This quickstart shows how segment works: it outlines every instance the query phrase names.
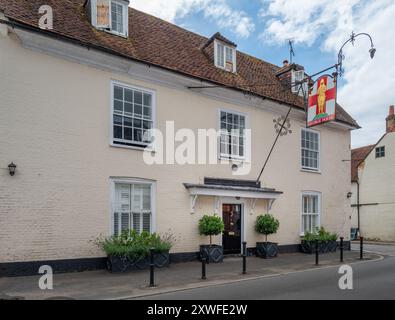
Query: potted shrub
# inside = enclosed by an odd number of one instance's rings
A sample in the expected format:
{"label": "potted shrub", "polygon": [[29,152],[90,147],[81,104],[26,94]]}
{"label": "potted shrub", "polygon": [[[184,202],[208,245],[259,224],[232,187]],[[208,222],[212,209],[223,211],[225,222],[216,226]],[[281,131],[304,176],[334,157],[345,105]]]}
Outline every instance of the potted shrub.
{"label": "potted shrub", "polygon": [[338,235],[334,233],[327,232],[322,226],[318,232],[319,238],[319,239],[323,248],[322,247],[322,252],[326,253],[329,252],[336,252],[337,246],[337,241]]}
{"label": "potted shrub", "polygon": [[212,235],[218,235],[222,233],[224,229],[224,224],[222,220],[219,216],[215,215],[211,216],[205,214],[199,221],[199,233],[202,235],[209,236],[210,240],[210,245],[200,245],[200,258],[205,257],[207,262],[208,263],[213,262],[215,263],[223,261],[223,247],[218,245],[212,245]]}
{"label": "potted shrub", "polygon": [[255,231],[261,234],[265,235],[265,242],[256,242],[256,253],[258,257],[265,258],[272,258],[278,256],[278,244],[267,241],[269,235],[276,233],[279,227],[279,221],[269,214],[267,214],[258,216],[255,225]]}
{"label": "potted shrub", "polygon": [[[154,250],[155,254],[154,255],[154,261],[155,267],[160,268],[169,266],[170,262],[170,256],[169,252],[173,245],[174,241],[173,235],[169,233],[162,235],[161,236],[155,233],[151,235],[151,241],[150,245]],[[148,260],[149,262],[149,258],[148,256]]]}
{"label": "potted shrub", "polygon": [[[311,254],[314,252],[315,252],[316,241],[319,241],[317,233],[313,233],[307,230],[301,240],[300,249],[301,252]],[[319,249],[320,251],[320,246]]]}
{"label": "potted shrub", "polygon": [[302,238],[300,248],[301,252],[311,254],[315,252],[316,241],[318,241],[318,249],[320,253],[336,252],[337,246],[337,241],[338,235],[334,233],[327,232],[322,226],[317,232],[305,232],[305,234]]}
{"label": "potted shrub", "polygon": [[120,235],[98,240],[97,243],[107,255],[107,267],[111,272],[116,273],[125,272],[131,270],[139,270],[149,268],[150,250],[152,247],[155,253],[154,258],[155,266],[159,268],[168,266],[170,261],[169,256],[169,250],[171,249],[173,242],[172,236],[169,234],[161,237],[157,234],[151,234],[147,232],[139,233],[135,231],[125,231]]}

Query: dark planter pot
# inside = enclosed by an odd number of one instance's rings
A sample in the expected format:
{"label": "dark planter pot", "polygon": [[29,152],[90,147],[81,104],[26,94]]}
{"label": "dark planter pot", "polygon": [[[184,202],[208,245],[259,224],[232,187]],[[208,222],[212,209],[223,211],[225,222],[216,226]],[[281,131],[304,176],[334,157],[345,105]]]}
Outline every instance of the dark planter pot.
{"label": "dark planter pot", "polygon": [[[322,253],[336,252],[337,246],[337,242],[335,241],[320,241],[318,247],[318,249],[319,253],[324,254]],[[303,253],[311,254],[315,253],[315,249],[316,245],[315,241],[310,241],[302,240],[300,246],[300,251]]]}
{"label": "dark planter pot", "polygon": [[328,252],[336,252],[338,245],[337,241],[328,241]]}
{"label": "dark planter pot", "polygon": [[257,242],[256,245],[256,254],[258,257],[265,258],[272,258],[277,257],[278,253],[278,245],[277,243],[267,242]]}
{"label": "dark planter pot", "polygon": [[199,256],[200,260],[204,257],[206,258],[206,262],[209,263],[219,263],[223,261],[223,247],[218,245],[200,245],[200,252]]}
{"label": "dark planter pot", "polygon": [[[130,259],[129,257],[121,256],[109,256],[107,259],[107,268],[110,272],[115,273],[121,273],[131,271],[148,269],[150,265],[150,256],[138,259]],[[170,263],[170,257],[169,252],[165,252],[161,253],[154,253],[154,263],[156,268],[168,267]]]}
{"label": "dark planter pot", "polygon": [[[168,267],[170,263],[170,256],[168,251],[166,252],[159,253],[161,252],[159,252],[154,254],[154,263],[156,268],[159,268]],[[148,261],[149,263],[149,259],[148,257]]]}
{"label": "dark planter pot", "polygon": [[328,253],[329,251],[328,241],[321,241],[320,244],[320,253]]}

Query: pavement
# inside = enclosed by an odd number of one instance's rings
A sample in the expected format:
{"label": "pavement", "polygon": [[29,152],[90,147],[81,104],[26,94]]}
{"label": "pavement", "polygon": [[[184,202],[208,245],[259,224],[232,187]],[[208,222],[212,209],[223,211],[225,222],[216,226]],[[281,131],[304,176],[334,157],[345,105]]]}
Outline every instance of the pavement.
{"label": "pavement", "polygon": [[[158,297],[158,295],[174,294],[179,298],[187,298],[189,292],[196,292],[196,290],[206,290],[214,294],[220,292],[221,288],[232,286],[248,287],[253,283],[257,283],[281,276],[288,277],[298,274],[316,272],[335,268],[340,265],[339,258],[339,252],[320,255],[320,264],[316,267],[314,256],[300,253],[283,254],[273,259],[262,259],[254,257],[247,257],[247,274],[242,275],[242,257],[233,257],[225,258],[223,263],[207,265],[207,280],[201,280],[201,264],[197,262],[171,264],[169,268],[155,269],[155,288],[148,288],[149,278],[149,270],[137,271],[121,274],[112,274],[105,270],[62,274],[54,274],[53,279],[53,290],[41,290],[38,285],[41,275],[26,277],[0,278],[0,298],[9,299],[15,298],[40,300],[47,299],[124,299]],[[374,263],[384,258],[375,253],[366,253],[363,261],[359,260],[359,253],[355,251],[344,251],[344,264]],[[246,298],[251,296],[235,290],[236,298]],[[304,283],[298,280],[294,285],[301,289],[305,287]],[[211,295],[201,297],[207,299]],[[226,295],[217,297],[226,298]]]}
{"label": "pavement", "polygon": [[[364,242],[364,251],[367,252],[372,252],[388,256],[395,256],[395,242],[384,242],[386,243],[380,242]],[[358,242],[353,241],[351,245],[352,250],[359,250],[360,245],[359,242]]]}

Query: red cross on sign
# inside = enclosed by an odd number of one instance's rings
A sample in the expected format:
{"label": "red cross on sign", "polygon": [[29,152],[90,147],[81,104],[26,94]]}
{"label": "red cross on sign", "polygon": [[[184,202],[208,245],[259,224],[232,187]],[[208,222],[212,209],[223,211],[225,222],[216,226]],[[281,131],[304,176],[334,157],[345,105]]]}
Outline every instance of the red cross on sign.
{"label": "red cross on sign", "polygon": [[336,79],[328,75],[324,75],[315,82],[313,87],[309,95],[308,107],[307,120],[307,126],[309,127],[324,123],[335,119],[336,95]]}

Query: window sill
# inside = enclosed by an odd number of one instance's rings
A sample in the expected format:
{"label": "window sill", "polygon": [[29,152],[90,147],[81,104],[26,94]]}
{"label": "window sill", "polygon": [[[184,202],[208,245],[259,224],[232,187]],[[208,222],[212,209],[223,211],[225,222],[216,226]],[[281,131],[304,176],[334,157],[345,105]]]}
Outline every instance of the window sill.
{"label": "window sill", "polygon": [[155,149],[142,146],[141,147],[137,146],[133,146],[125,145],[120,144],[110,143],[110,147],[119,148],[135,150],[139,151],[143,151],[156,152],[156,150]]}
{"label": "window sill", "polygon": [[300,171],[302,172],[311,173],[318,174],[322,174],[321,170],[314,170],[301,168]]}
{"label": "window sill", "polygon": [[106,29],[101,29],[104,31],[113,35],[121,37],[127,39],[128,37],[128,35],[126,34],[118,33],[118,32]]}
{"label": "window sill", "polygon": [[220,160],[234,161],[235,162],[244,163],[248,162],[246,160],[246,158],[235,157],[229,156],[221,155],[217,158]]}

